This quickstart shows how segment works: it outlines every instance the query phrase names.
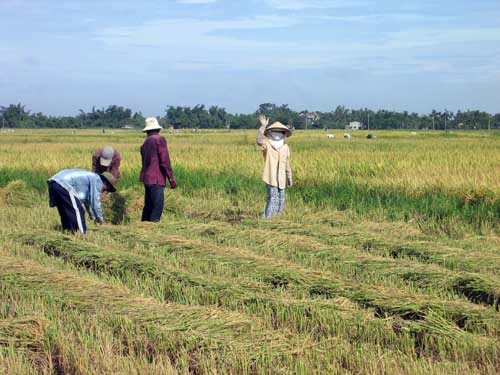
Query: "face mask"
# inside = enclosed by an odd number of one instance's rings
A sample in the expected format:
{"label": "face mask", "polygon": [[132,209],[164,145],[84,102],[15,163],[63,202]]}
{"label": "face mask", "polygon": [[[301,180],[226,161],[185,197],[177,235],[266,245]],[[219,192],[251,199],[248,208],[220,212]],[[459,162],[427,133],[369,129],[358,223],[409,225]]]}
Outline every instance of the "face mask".
{"label": "face mask", "polygon": [[270,134],[270,138],[277,141],[280,140],[282,140],[284,137],[284,133],[282,132],[271,131]]}

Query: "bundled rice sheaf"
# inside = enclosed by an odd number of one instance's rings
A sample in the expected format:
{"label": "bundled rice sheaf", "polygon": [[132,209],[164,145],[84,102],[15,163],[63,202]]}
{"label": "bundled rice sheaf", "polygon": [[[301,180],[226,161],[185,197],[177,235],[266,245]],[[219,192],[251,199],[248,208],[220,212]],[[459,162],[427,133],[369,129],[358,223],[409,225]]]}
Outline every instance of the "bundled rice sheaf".
{"label": "bundled rice sheaf", "polygon": [[0,206],[27,207],[32,207],[34,203],[34,196],[33,192],[29,189],[25,181],[21,180],[15,180],[8,183],[5,187],[0,189]]}
{"label": "bundled rice sheaf", "polygon": [[122,191],[108,194],[107,198],[102,201],[103,212],[105,220],[111,223],[116,225],[121,224],[126,224],[130,222],[130,208],[134,198],[130,191],[124,190],[126,191]]}

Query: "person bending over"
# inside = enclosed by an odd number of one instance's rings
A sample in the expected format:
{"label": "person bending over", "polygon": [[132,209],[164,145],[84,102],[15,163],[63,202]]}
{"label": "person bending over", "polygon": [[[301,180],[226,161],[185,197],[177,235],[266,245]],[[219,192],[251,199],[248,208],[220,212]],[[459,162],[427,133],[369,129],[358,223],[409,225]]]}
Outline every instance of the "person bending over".
{"label": "person bending over", "polygon": [[101,224],[104,220],[101,205],[101,197],[103,193],[116,191],[116,179],[111,173],[105,172],[99,175],[95,173],[82,169],[66,169],[60,171],[48,180],[49,202],[49,207],[57,207],[60,217],[63,230],[68,230],[74,233],[79,232],[85,235],[86,231],[85,212],[83,207],[85,206],[90,217],[97,223]]}

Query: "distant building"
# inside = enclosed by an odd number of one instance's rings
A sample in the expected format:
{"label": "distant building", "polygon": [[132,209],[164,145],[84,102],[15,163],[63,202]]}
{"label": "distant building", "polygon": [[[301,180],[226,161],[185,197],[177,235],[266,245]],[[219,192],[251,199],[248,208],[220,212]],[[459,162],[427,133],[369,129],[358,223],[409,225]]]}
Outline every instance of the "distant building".
{"label": "distant building", "polygon": [[131,125],[126,125],[122,126],[122,129],[134,129],[135,127]]}
{"label": "distant building", "polygon": [[307,126],[308,125],[312,125],[317,121],[320,119],[320,114],[315,112],[309,112],[305,113],[301,113],[300,116],[305,118],[306,128]]}
{"label": "distant building", "polygon": [[345,129],[348,130],[359,130],[363,128],[363,124],[357,121],[353,121],[348,124]]}
{"label": "distant building", "polygon": [[320,116],[319,113],[314,112],[310,112],[310,113],[301,114],[304,116],[309,120],[311,121],[315,121],[319,120]]}

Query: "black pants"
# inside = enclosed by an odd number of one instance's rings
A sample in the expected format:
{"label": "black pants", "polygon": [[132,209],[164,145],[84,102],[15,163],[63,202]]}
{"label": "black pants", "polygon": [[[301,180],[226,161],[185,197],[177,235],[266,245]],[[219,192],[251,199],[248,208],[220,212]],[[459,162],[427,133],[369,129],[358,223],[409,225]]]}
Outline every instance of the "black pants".
{"label": "black pants", "polygon": [[142,214],[142,221],[147,221],[156,222],[160,221],[164,205],[164,186],[158,185],[145,185],[145,199],[144,206]]}
{"label": "black pants", "polygon": [[69,192],[55,181],[48,181],[48,185],[50,200],[50,204],[57,207],[60,217],[63,230],[68,230],[74,233],[78,231],[84,234],[86,233],[85,211],[79,199]]}

